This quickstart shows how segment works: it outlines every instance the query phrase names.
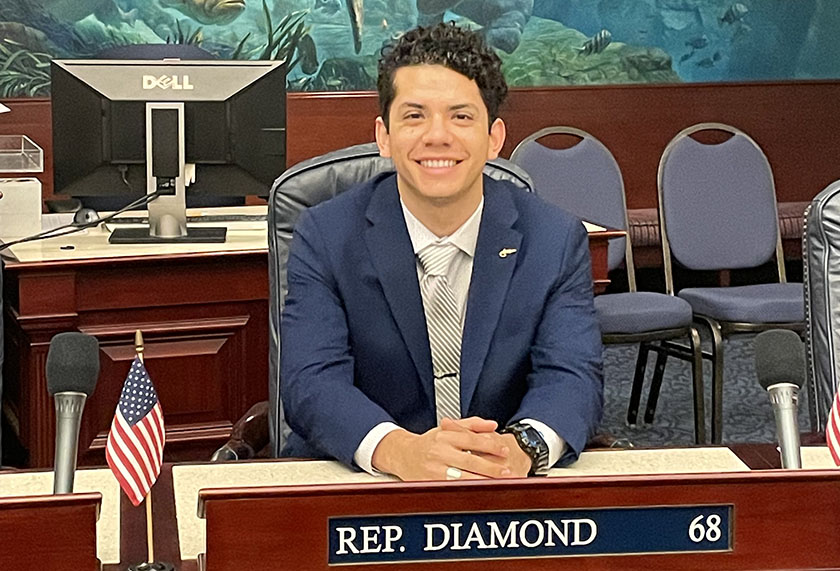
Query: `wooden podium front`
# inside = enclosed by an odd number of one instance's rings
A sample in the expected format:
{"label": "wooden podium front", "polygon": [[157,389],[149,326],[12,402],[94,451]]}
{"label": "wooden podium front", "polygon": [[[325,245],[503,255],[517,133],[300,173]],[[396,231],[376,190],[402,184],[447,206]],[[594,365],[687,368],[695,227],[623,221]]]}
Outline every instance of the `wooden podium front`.
{"label": "wooden podium front", "polygon": [[[475,482],[395,483],[214,489],[199,492],[199,512],[206,520],[206,555],[199,557],[199,567],[207,571],[223,571],[245,569],[328,569],[331,552],[330,533],[336,519],[360,518],[365,521],[392,520],[415,513],[430,519],[441,514],[463,516],[472,514],[576,510],[645,508],[664,510],[680,506],[702,509],[706,506],[728,506],[727,549],[720,551],[566,556],[390,562],[405,570],[453,569],[458,571],[600,569],[686,570],[805,569],[836,568],[840,563],[840,470],[773,471],[714,474],[599,476]],[[382,569],[381,563],[342,564],[343,568],[367,570]],[[691,528],[677,531],[702,538],[703,529]],[[663,535],[674,530],[660,528]],[[370,532],[372,552],[374,532]],[[607,547],[610,537],[603,538]]]}
{"label": "wooden podium front", "polygon": [[102,496],[98,493],[0,498],[0,570],[29,571],[68,570],[89,571],[99,570],[102,566],[96,556],[97,552],[96,523]]}
{"label": "wooden podium front", "polygon": [[[41,468],[51,467],[54,456],[55,420],[54,405],[46,390],[45,363],[51,337],[63,331],[79,331],[95,336],[99,342],[101,371],[94,394],[88,399],[82,421],[79,448],[79,466],[103,465],[106,439],[125,377],[135,356],[133,335],[138,328],[144,333],[146,365],[165,411],[167,435],[167,460],[178,461],[206,459],[227,440],[232,426],[253,404],[268,398],[268,260],[265,221],[228,223],[228,241],[220,244],[109,245],[107,230],[98,228],[65,237],[15,245],[6,254],[4,273],[4,297],[6,358],[4,364],[4,414],[28,457],[8,463]],[[234,214],[265,214],[265,207],[242,207],[231,209]]]}

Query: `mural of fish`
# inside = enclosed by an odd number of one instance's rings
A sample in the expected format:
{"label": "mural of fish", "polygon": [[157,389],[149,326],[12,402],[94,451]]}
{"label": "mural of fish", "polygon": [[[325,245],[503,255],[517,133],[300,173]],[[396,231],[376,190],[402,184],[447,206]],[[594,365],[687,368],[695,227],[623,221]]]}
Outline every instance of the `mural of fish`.
{"label": "mural of fish", "polygon": [[364,16],[364,0],[346,0],[346,4],[350,18],[351,28],[353,36],[355,52],[358,53],[361,51]]}
{"label": "mural of fish", "polygon": [[602,29],[592,37],[587,39],[581,47],[577,48],[582,55],[598,54],[604,51],[611,42],[612,40],[612,34],[606,29]]}
{"label": "mural of fish", "polygon": [[720,19],[721,25],[725,24],[733,24],[742,20],[745,15],[749,12],[747,6],[742,3],[738,2],[729,7]]}
{"label": "mural of fish", "polygon": [[686,41],[685,46],[690,47],[694,50],[699,50],[704,48],[710,43],[708,38],[705,34],[703,35],[694,37]]}
{"label": "mural of fish", "polygon": [[109,24],[118,24],[122,22],[126,22],[133,25],[136,18],[137,10],[135,9],[125,13],[113,0],[36,0],[34,4],[40,5],[45,12],[65,21],[76,22],[92,14],[96,16],[101,22]]}
{"label": "mural of fish", "polygon": [[327,15],[332,15],[337,13],[341,9],[341,4],[340,0],[315,0],[315,3],[313,9],[321,12]]}
{"label": "mural of fish", "polygon": [[[523,29],[532,15],[535,0],[416,0],[419,25],[429,26],[442,21],[447,12],[466,17],[483,27],[483,31],[489,45],[511,54],[519,45]],[[363,27],[363,14],[364,0],[347,0],[347,7],[350,14],[356,52],[360,52]]]}
{"label": "mural of fish", "polygon": [[158,0],[163,6],[176,9],[197,22],[209,25],[213,24],[224,25],[233,21],[242,14],[245,9],[245,0]]}
{"label": "mural of fish", "polygon": [[299,56],[299,64],[302,72],[309,75],[316,73],[319,67],[316,44],[310,35],[306,34],[300,38],[297,47],[297,52]]}

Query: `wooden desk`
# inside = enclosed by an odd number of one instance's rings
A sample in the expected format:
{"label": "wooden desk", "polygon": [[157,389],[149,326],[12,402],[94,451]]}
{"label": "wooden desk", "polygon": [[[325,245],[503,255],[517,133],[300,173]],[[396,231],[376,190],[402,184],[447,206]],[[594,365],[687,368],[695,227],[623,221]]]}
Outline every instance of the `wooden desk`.
{"label": "wooden desk", "polygon": [[231,223],[226,244],[159,246],[137,245],[109,246],[104,229],[13,247],[14,259],[5,261],[4,283],[6,360],[4,366],[4,409],[23,447],[29,452],[28,467],[51,467],[54,453],[54,405],[46,390],[44,366],[51,337],[61,331],[76,330],[95,336],[100,344],[101,371],[95,392],[88,400],[82,419],[79,465],[103,465],[105,442],[120,391],[134,356],[133,338],[136,328],[144,332],[147,366],[165,411],[167,434],[166,458],[172,460],[205,459],[228,438],[231,426],[253,403],[267,399],[268,297],[266,223]]}
{"label": "wooden desk", "polygon": [[[96,390],[88,400],[82,420],[79,465],[103,465],[106,438],[124,380],[134,356],[134,330],[143,331],[146,347],[146,363],[165,412],[167,434],[166,459],[170,461],[204,460],[227,439],[232,425],[255,403],[267,399],[269,328],[268,312],[267,245],[265,223],[230,223],[226,244],[113,246],[107,243],[107,231],[96,229],[81,234],[14,246],[4,268],[4,296],[6,357],[4,365],[4,412],[29,457],[22,463],[31,467],[50,467],[54,456],[54,405],[46,390],[44,366],[51,338],[59,332],[77,330],[99,339],[101,370]],[[607,284],[607,241],[624,233],[607,231],[589,233],[596,291],[603,291]],[[237,213],[263,213],[266,207],[243,207]]]}
{"label": "wooden desk", "polygon": [[96,556],[96,525],[102,495],[97,493],[0,498],[0,569],[23,571],[38,571],[66,569],[94,571],[100,569],[100,563]]}
{"label": "wooden desk", "polygon": [[610,240],[626,236],[626,232],[622,230],[618,230],[604,229],[606,230],[589,231],[589,244],[593,275],[594,291],[596,295],[604,292],[610,282],[608,275],[608,245]]}
{"label": "wooden desk", "polygon": [[[409,514],[427,514],[422,518],[436,520],[434,514],[445,514],[441,519],[470,520],[469,514],[539,513],[554,510],[614,511],[618,508],[652,508],[700,506],[730,506],[731,550],[688,553],[666,553],[514,558],[496,561],[455,559],[447,561],[445,567],[454,571],[482,571],[489,568],[513,571],[543,571],[621,569],[629,570],[764,569],[829,569],[840,563],[840,544],[835,537],[840,522],[840,471],[773,471],[704,475],[700,474],[531,479],[505,482],[481,481],[356,485],[301,486],[201,491],[199,510],[207,517],[207,554],[198,561],[202,571],[231,571],[244,568],[328,569],[330,517],[374,522],[385,516],[392,523]],[[430,568],[429,561],[393,564],[400,569],[419,571]],[[345,568],[373,570],[380,564],[347,564]],[[622,530],[631,538],[636,532],[626,527]],[[691,535],[691,526],[686,522],[684,532]],[[595,538],[594,523],[587,539]],[[609,545],[609,532],[604,532],[603,540]]]}
{"label": "wooden desk", "polygon": [[[825,468],[834,465],[825,447],[803,450],[803,464],[808,470],[750,472],[741,453],[750,447],[740,445],[738,457],[721,447],[653,450],[587,450],[571,468],[555,470],[549,478],[484,483],[468,490],[485,494],[480,510],[491,510],[498,501],[517,509],[539,505],[549,509],[568,509],[590,505],[637,505],[694,502],[701,494],[711,503],[734,502],[737,518],[735,525],[736,549],[757,550],[760,543],[767,551],[752,568],[810,568],[819,557],[832,557],[840,547],[832,535],[840,516],[840,471]],[[407,504],[391,501],[401,494],[413,495],[423,488],[430,500],[423,503],[422,510],[477,499],[460,499],[462,483],[402,484],[352,471],[333,462],[269,460],[226,464],[165,465],[153,492],[155,547],[157,560],[172,563],[181,571],[197,571],[196,554],[231,548],[251,556],[249,542],[266,540],[275,548],[289,530],[294,531],[305,518],[311,522],[316,516],[304,501],[299,522],[287,512],[268,509],[271,500],[259,509],[274,521],[262,521],[250,512],[214,524],[220,527],[207,530],[206,540],[202,521],[195,517],[200,488],[241,488],[208,494],[225,503],[221,496],[264,494],[266,488],[242,490],[242,486],[283,486],[289,499],[310,493],[321,498],[336,498],[349,488],[357,498],[365,498],[361,510],[387,509],[387,513],[405,512]],[[142,562],[146,555],[145,506],[134,508],[123,494],[115,497],[116,482],[106,469],[77,471],[77,490],[102,490],[103,499],[98,550],[106,571],[124,571],[128,565]],[[708,568],[696,563],[710,556],[724,561],[720,568],[736,568],[745,556],[719,553],[682,556],[664,555],[648,556],[644,569]],[[50,472],[0,472],[0,495],[12,493],[22,481],[35,478],[22,491],[33,494],[52,488]],[[605,558],[569,557],[548,568],[634,569],[635,557]],[[778,534],[793,533],[786,541],[796,543],[790,553],[780,549],[769,554]],[[318,559],[290,567],[309,571],[322,568]],[[232,531],[236,535],[215,543],[213,534]],[[326,500],[326,509],[342,510],[347,506]],[[514,568],[484,563],[480,569]],[[764,521],[755,515],[763,509],[767,513]],[[266,570],[265,560],[252,567]],[[266,535],[260,539],[258,529],[265,529]],[[538,489],[554,495],[535,493]],[[114,504],[120,503],[117,517]]]}

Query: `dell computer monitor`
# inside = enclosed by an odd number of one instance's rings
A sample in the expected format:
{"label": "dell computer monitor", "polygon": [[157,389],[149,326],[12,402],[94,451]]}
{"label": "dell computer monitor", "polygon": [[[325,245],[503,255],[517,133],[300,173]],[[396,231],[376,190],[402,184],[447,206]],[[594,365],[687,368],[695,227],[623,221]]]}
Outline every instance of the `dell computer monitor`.
{"label": "dell computer monitor", "polygon": [[97,60],[52,60],[52,101],[54,192],[83,200],[117,196],[124,205],[154,191],[162,195],[149,203],[150,228],[139,232],[151,241],[218,241],[218,237],[203,238],[185,226],[185,204],[211,203],[218,197],[267,195],[272,183],[285,169],[285,68],[282,62],[265,61]]}

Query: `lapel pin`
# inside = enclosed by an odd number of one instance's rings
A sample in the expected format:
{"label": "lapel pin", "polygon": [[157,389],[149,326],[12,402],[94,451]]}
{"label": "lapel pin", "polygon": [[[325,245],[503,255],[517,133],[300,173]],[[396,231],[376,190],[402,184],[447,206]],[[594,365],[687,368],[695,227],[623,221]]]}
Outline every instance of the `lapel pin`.
{"label": "lapel pin", "polygon": [[501,258],[505,258],[509,255],[516,253],[518,251],[514,248],[503,248],[499,253],[499,257]]}

